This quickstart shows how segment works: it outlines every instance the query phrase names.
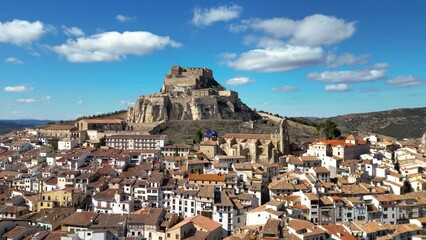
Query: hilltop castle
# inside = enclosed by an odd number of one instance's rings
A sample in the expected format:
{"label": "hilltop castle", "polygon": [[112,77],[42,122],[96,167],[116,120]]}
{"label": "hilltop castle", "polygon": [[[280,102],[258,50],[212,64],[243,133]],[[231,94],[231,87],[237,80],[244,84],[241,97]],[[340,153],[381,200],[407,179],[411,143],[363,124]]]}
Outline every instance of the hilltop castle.
{"label": "hilltop castle", "polygon": [[261,117],[241,101],[236,92],[227,90],[216,81],[214,79],[212,70],[205,68],[186,68],[179,66],[172,66],[169,73],[165,75],[163,84],[160,93],[140,97],[128,111],[127,118],[127,123],[149,123],[163,121],[178,120],[233,119],[246,121],[258,119]]}

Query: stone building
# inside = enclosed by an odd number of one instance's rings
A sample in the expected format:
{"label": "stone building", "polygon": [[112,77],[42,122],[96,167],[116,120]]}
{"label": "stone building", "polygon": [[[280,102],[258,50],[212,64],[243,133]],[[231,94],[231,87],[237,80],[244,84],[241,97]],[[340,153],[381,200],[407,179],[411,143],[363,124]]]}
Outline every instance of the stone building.
{"label": "stone building", "polygon": [[287,155],[289,152],[289,136],[287,120],[284,118],[280,123],[279,129],[276,133],[270,134],[226,134],[218,140],[219,148],[229,156],[246,156],[248,161],[255,162],[277,162],[280,155]]}
{"label": "stone building", "polygon": [[61,124],[55,124],[51,125],[46,126],[48,127],[40,128],[39,131],[39,137],[53,138],[64,139],[62,138],[72,139],[76,139],[80,138],[80,133],[75,126],[71,125]]}
{"label": "stone building", "polygon": [[119,131],[124,130],[124,128],[125,124],[123,120],[119,119],[82,119],[75,123],[77,129],[79,130],[84,131],[90,130],[105,131]]}
{"label": "stone building", "polygon": [[173,96],[179,97],[184,96],[192,96],[194,89],[198,89],[197,93],[205,94],[209,95],[213,89],[208,89],[209,85],[208,84],[209,81],[213,80],[213,74],[212,70],[205,68],[184,68],[180,66],[171,66],[170,73],[165,75],[164,82],[161,93],[169,94]]}

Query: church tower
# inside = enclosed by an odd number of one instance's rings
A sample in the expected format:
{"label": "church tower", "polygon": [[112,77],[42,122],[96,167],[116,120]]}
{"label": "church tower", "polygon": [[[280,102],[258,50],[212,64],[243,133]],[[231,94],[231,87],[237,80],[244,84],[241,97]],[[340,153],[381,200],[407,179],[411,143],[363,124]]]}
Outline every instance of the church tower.
{"label": "church tower", "polygon": [[280,150],[282,154],[287,155],[289,154],[289,146],[290,142],[288,129],[288,125],[287,118],[285,118],[281,120],[280,124],[279,133],[280,139],[279,150]]}

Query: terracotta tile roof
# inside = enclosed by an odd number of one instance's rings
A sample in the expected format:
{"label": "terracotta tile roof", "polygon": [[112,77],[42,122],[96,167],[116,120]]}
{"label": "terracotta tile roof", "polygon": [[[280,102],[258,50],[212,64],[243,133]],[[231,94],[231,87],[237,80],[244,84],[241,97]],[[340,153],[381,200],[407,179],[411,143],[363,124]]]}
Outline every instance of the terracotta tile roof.
{"label": "terracotta tile roof", "polygon": [[320,161],[322,160],[317,157],[313,156],[302,156],[301,159],[303,162],[308,161]]}
{"label": "terracotta tile roof", "polygon": [[295,188],[293,184],[288,182],[284,179],[282,180],[276,181],[269,184],[268,187],[271,190],[288,190],[292,191],[296,189]]}
{"label": "terracotta tile roof", "polygon": [[124,228],[124,224],[127,216],[120,214],[102,214],[102,213],[98,215],[98,216],[93,222],[93,223],[90,227],[90,229],[99,229],[113,228],[120,229]]}
{"label": "terracotta tile roof", "polygon": [[353,134],[351,134],[345,139],[348,140],[356,140],[356,139]]}
{"label": "terracotta tile roof", "polygon": [[212,199],[214,198],[214,194],[215,186],[200,186],[199,189],[198,193],[197,191],[197,196],[203,198],[212,198]]}
{"label": "terracotta tile roof", "polygon": [[131,225],[150,225],[155,226],[160,224],[161,220],[165,213],[165,210],[161,208],[143,208],[133,213],[135,214],[129,214],[128,217],[128,224]]}
{"label": "terracotta tile roof", "polygon": [[238,159],[242,160],[240,159],[245,160],[246,158],[246,156],[232,156],[220,155],[216,155],[216,158],[220,159],[218,160],[225,159]]}
{"label": "terracotta tile roof", "polygon": [[50,125],[45,128],[47,130],[66,130],[71,131],[76,129],[77,128],[73,125],[67,125],[53,124],[55,125]]}
{"label": "terracotta tile roof", "polygon": [[196,181],[219,181],[224,182],[225,180],[225,175],[223,174],[189,174],[188,177],[189,180]]}
{"label": "terracotta tile roof", "polygon": [[[15,239],[16,236],[27,229],[28,228],[30,228],[29,226],[16,226],[14,227],[9,231],[2,235],[6,239]],[[31,229],[32,228],[34,227],[31,227]]]}
{"label": "terracotta tile roof", "polygon": [[67,232],[61,231],[52,231],[48,233],[48,235],[42,240],[61,240],[61,237],[63,237],[67,236]]}
{"label": "terracotta tile roof", "polygon": [[314,200],[319,200],[319,197],[314,193],[305,193],[305,196],[309,198],[311,201]]}
{"label": "terracotta tile roof", "polygon": [[308,206],[299,204],[297,204],[293,205],[294,208],[302,210],[309,210],[310,208]]}
{"label": "terracotta tile roof", "polygon": [[369,222],[361,222],[357,221],[350,224],[350,228],[353,229],[359,230],[364,232],[367,234],[371,234],[380,231],[384,231],[388,229],[386,226],[378,222],[373,221]]}
{"label": "terracotta tile roof", "polygon": [[315,224],[311,223],[313,222],[302,220],[293,219],[289,221],[288,226],[290,228],[294,229],[295,231],[299,231],[305,229],[311,229],[315,227]]}
{"label": "terracotta tile roof", "polygon": [[68,217],[61,221],[61,225],[73,226],[84,227],[88,227],[92,224],[92,220],[96,218],[98,215],[98,213],[92,212],[74,212]]}
{"label": "terracotta tile roof", "polygon": [[252,170],[252,166],[250,162],[245,162],[243,163],[234,163],[233,166],[236,170]]}
{"label": "terracotta tile roof", "polygon": [[326,231],[332,234],[342,240],[354,240],[358,239],[354,237],[344,226],[340,225],[322,225],[323,228],[327,230]]}
{"label": "terracotta tile roof", "polygon": [[170,145],[166,145],[161,149],[170,149],[170,148],[174,149],[178,148],[189,149],[191,148],[191,146],[186,144],[168,144]]}
{"label": "terracotta tile roof", "polygon": [[211,232],[217,229],[222,227],[222,225],[221,224],[206,217],[199,215],[198,216],[185,218],[183,221],[177,224],[171,228],[166,231],[168,232],[177,229],[178,229],[187,224],[190,223],[207,231]]}
{"label": "terracotta tile roof", "polygon": [[330,173],[330,172],[327,168],[323,167],[315,167],[314,170],[316,173]]}
{"label": "terracotta tile roof", "polygon": [[298,165],[302,165],[303,163],[301,159],[302,158],[296,157],[289,157],[288,162],[288,164]]}
{"label": "terracotta tile roof", "polygon": [[120,194],[123,190],[121,189],[108,189],[104,191],[98,193],[94,196],[92,197],[96,200],[113,201],[114,199],[115,194],[118,193]]}
{"label": "terracotta tile roof", "polygon": [[281,221],[276,219],[269,218],[265,224],[263,228],[263,233],[266,234],[271,234],[275,235],[279,233],[280,231],[280,225]]}

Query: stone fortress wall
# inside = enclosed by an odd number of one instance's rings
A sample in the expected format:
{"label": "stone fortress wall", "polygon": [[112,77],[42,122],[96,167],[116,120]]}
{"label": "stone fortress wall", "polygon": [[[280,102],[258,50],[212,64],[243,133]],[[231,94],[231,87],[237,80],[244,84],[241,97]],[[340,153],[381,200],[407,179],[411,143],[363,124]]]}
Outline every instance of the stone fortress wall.
{"label": "stone fortress wall", "polygon": [[169,86],[169,85],[178,86],[189,86],[196,85],[198,81],[202,78],[213,79],[213,75],[212,70],[205,68],[183,68],[179,66],[172,66],[170,70],[170,73],[165,75],[164,81],[164,85]]}

